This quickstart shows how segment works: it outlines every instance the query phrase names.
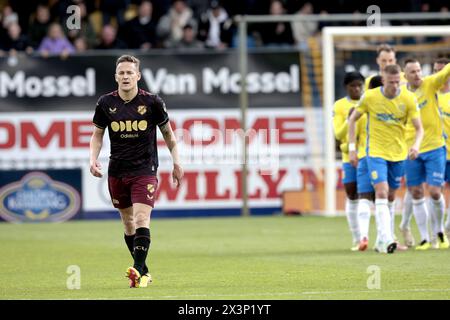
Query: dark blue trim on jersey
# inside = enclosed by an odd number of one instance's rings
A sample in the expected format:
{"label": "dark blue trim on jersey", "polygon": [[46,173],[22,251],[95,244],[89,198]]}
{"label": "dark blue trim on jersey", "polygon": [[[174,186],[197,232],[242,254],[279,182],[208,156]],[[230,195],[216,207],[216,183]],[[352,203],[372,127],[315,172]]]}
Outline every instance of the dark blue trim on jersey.
{"label": "dark blue trim on jersey", "polygon": [[[217,208],[215,209],[169,209],[171,210],[154,209],[151,215],[152,219],[157,218],[181,218],[204,217],[216,217],[237,216],[241,216],[241,208]],[[119,213],[116,209],[110,211],[95,211],[85,212],[81,215],[82,219],[120,219]],[[250,208],[250,214],[255,216],[270,215],[281,213],[282,209],[281,207],[266,207],[262,208]]]}
{"label": "dark blue trim on jersey", "polygon": [[391,98],[387,97],[384,93],[384,86],[381,86],[380,89],[381,92],[384,97],[390,100],[392,100],[396,98],[400,95],[401,91],[401,88],[398,89],[396,94],[395,96]]}

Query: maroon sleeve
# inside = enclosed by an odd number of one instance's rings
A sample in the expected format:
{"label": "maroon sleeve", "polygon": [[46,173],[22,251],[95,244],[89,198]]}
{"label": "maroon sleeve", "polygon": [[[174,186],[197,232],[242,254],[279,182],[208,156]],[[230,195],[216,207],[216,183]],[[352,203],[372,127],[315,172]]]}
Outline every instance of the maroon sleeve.
{"label": "maroon sleeve", "polygon": [[108,125],[108,119],[104,111],[104,105],[103,107],[104,101],[104,96],[100,97],[97,103],[95,111],[93,118],[93,124],[97,127],[101,129],[105,129]]}
{"label": "maroon sleeve", "polygon": [[166,124],[169,120],[169,118],[165,104],[165,103],[159,96],[155,96],[152,107],[152,121],[153,121],[155,125],[162,126]]}

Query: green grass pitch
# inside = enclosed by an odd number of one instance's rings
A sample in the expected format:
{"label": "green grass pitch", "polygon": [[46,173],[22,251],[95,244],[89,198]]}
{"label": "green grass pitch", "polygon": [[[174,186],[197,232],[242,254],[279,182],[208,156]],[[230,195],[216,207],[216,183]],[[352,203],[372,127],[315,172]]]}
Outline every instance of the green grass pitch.
{"label": "green grass pitch", "polygon": [[[120,221],[81,221],[56,224],[0,224],[0,299],[197,299],[376,299],[450,299],[450,250],[431,250],[424,252],[406,251],[391,255],[375,253],[371,248],[374,240],[374,223],[372,218],[370,251],[362,252],[350,252],[350,236],[345,218],[297,217],[271,216],[272,217],[229,218],[153,219],[151,227],[152,243],[148,261],[154,281],[148,288],[130,289],[124,272],[132,262],[123,240],[123,231]],[[81,267],[80,289],[69,290],[66,283],[71,275],[66,271],[71,264]],[[380,289],[368,288],[367,282],[375,276],[367,271],[370,266],[379,267]]]}

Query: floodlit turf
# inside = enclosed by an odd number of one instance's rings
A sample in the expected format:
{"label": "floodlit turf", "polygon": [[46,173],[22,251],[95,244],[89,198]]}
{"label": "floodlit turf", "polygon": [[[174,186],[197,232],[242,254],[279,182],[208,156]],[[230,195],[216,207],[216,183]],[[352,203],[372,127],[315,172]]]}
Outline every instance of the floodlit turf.
{"label": "floodlit turf", "polygon": [[[350,236],[345,218],[297,217],[272,217],[179,219],[153,219],[151,228],[152,244],[148,261],[154,281],[148,288],[130,289],[124,273],[132,261],[124,242],[120,221],[88,221],[57,224],[0,224],[0,299],[259,299],[450,299],[450,250],[440,250],[397,252],[393,255],[379,254],[372,251],[374,226],[372,220],[370,249],[366,252],[350,252]],[[77,290],[67,290],[67,283],[76,284],[66,270],[72,265],[79,266],[81,271],[81,288]],[[367,283],[377,286],[368,272],[370,265],[380,269],[380,289],[369,289]]]}

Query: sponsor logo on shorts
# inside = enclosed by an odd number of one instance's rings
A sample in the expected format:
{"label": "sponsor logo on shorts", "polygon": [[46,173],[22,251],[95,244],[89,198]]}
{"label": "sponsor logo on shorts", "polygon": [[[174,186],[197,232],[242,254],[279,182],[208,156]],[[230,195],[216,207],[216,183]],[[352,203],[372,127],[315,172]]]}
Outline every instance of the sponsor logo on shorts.
{"label": "sponsor logo on shorts", "polygon": [[433,172],[432,176],[435,178],[443,178],[444,176],[444,174],[439,172]]}
{"label": "sponsor logo on shorts", "polygon": [[119,200],[113,198],[112,201],[113,204],[119,204]]}
{"label": "sponsor logo on shorts", "polygon": [[378,175],[377,171],[372,171],[371,174],[372,179],[374,180],[378,179]]}

